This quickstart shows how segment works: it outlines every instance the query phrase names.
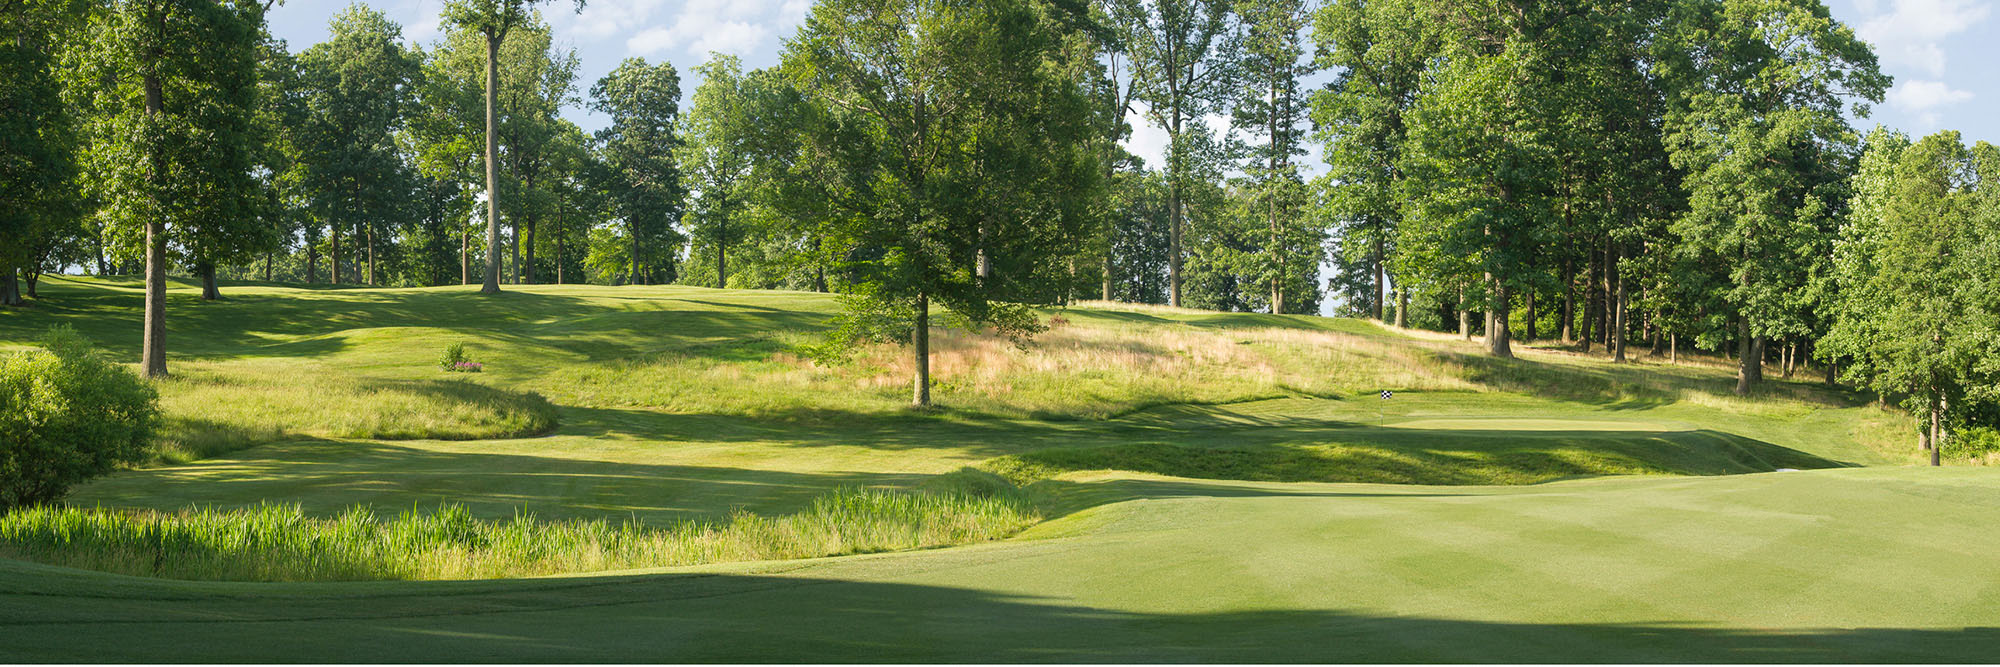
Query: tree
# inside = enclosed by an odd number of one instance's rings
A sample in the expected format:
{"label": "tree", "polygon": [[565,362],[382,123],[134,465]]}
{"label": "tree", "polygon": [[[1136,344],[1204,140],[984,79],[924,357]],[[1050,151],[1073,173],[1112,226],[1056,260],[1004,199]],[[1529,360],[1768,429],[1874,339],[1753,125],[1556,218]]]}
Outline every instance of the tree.
{"label": "tree", "polygon": [[696,89],[688,113],[682,116],[678,160],[681,172],[687,176],[687,185],[694,195],[686,213],[687,227],[697,246],[707,245],[715,259],[715,287],[727,287],[727,256],[732,242],[742,242],[746,216],[742,189],[751,169],[749,140],[759,119],[750,115],[752,109],[746,100],[740,62],[729,54],[711,54],[709,61],[695,69],[703,81]]}
{"label": "tree", "polygon": [[459,284],[473,283],[476,229],[472,221],[476,214],[477,196],[474,185],[483,175],[479,173],[483,128],[483,37],[468,30],[450,31],[435,48],[414,54],[423,63],[415,91],[416,103],[412,112],[407,114],[404,135],[405,154],[421,178],[428,179],[449,190],[438,193],[449,198],[449,230],[457,237]]}
{"label": "tree", "polygon": [[[1421,77],[1431,56],[1440,50],[1438,32],[1420,3],[1407,0],[1340,0],[1329,3],[1313,18],[1318,67],[1338,71],[1333,81],[1311,97],[1311,116],[1329,168],[1322,181],[1325,209],[1339,230],[1337,254],[1345,263],[1355,265],[1369,277],[1369,289],[1364,298],[1373,317],[1384,321],[1390,280],[1387,268],[1395,251],[1396,229],[1403,216],[1404,201],[1396,195],[1404,176],[1400,166],[1407,128],[1406,115],[1418,96]],[[1398,298],[1395,326],[1406,326],[1410,290],[1401,276],[1395,281]]]}
{"label": "tree", "polygon": [[253,2],[200,0],[130,0],[105,6],[92,22],[90,46],[78,79],[95,83],[89,91],[92,143],[89,160],[97,176],[92,193],[107,205],[105,214],[121,232],[143,231],[146,269],[145,331],[142,347],[143,374],[150,379],[168,375],[164,353],[166,277],[170,234],[178,234],[200,262],[227,246],[229,235],[221,226],[239,220],[255,201],[258,186],[251,175],[252,102],[256,99],[257,48],[264,7]]}
{"label": "tree", "polygon": [[503,173],[502,190],[505,198],[516,202],[514,214],[508,218],[512,228],[509,238],[509,283],[535,283],[538,226],[553,214],[558,166],[568,162],[562,142],[572,126],[560,117],[562,107],[575,103],[575,76],[579,65],[574,49],[557,49],[547,26],[535,19],[516,27],[514,38],[503,47],[501,75],[503,83],[501,135],[507,172]]}
{"label": "tree", "polygon": [[633,285],[671,282],[676,276],[676,252],[684,240],[673,227],[683,212],[685,192],[675,158],[680,141],[675,132],[680,94],[679,76],[670,63],[650,65],[642,58],[629,58],[591,87],[591,108],[611,117],[611,123],[596,134],[615,211],[627,224],[626,240],[630,245],[628,282]]}
{"label": "tree", "polygon": [[1668,112],[1665,132],[1673,165],[1684,172],[1690,208],[1672,225],[1680,250],[1727,269],[1731,283],[1721,297],[1733,311],[1740,363],[1736,392],[1745,395],[1761,380],[1765,340],[1787,330],[1799,310],[1791,295],[1805,286],[1839,207],[1855,134],[1844,118],[1850,98],[1864,101],[1855,110],[1866,115],[1865,102],[1879,102],[1888,83],[1867,44],[1837,22],[1817,0],[1687,0],[1663,29],[1663,69],[1679,95]]}
{"label": "tree", "polygon": [[74,192],[76,150],[75,122],[61,100],[64,90],[59,58],[64,36],[74,30],[79,15],[70,2],[0,1],[0,72],[8,73],[0,82],[0,201],[8,204],[0,209],[0,305],[23,305],[20,283],[24,269],[32,280],[39,255],[59,239],[79,233],[80,210]]}
{"label": "tree", "polygon": [[303,184],[311,194],[314,213],[326,226],[331,246],[332,283],[342,282],[341,230],[352,230],[358,257],[366,263],[365,284],[378,284],[378,231],[384,222],[397,217],[397,210],[407,199],[405,167],[394,134],[403,123],[415,79],[420,75],[419,62],[400,46],[401,28],[379,12],[357,3],[337,14],[329,25],[330,38],[305,50],[299,57],[303,84],[307,90],[307,129],[302,133]]}
{"label": "tree", "polygon": [[1844,303],[1826,340],[1827,351],[1855,358],[1846,375],[1884,394],[1903,395],[1905,406],[1919,416],[1921,447],[1929,450],[1931,465],[1939,465],[1950,411],[1964,408],[1974,396],[1992,397],[1997,365],[1989,363],[2000,328],[2000,300],[1991,288],[2000,277],[1990,258],[2000,242],[2000,150],[1983,142],[1968,151],[1955,131],[1939,132],[1911,145],[1898,136],[1879,131],[1871,136],[1854,213],[1842,233],[1840,272]]}
{"label": "tree", "polygon": [[1111,16],[1131,57],[1136,96],[1147,104],[1147,115],[1169,135],[1164,168],[1168,178],[1169,236],[1169,304],[1181,305],[1184,219],[1183,200],[1190,173],[1203,170],[1197,162],[1217,157],[1204,149],[1209,131],[1200,119],[1235,98],[1240,41],[1227,0],[1113,0]]}
{"label": "tree", "polygon": [[[1324,232],[1315,224],[1319,217],[1303,214],[1309,196],[1293,158],[1305,154],[1300,127],[1308,111],[1298,80],[1311,69],[1300,62],[1305,53],[1305,29],[1312,13],[1306,0],[1239,0],[1239,12],[1247,28],[1242,66],[1242,87],[1234,110],[1235,126],[1249,131],[1262,142],[1252,146],[1250,162],[1245,166],[1253,185],[1249,190],[1268,228],[1258,253],[1255,274],[1268,288],[1270,313],[1287,312],[1287,291],[1298,292],[1291,283],[1304,276],[1308,290],[1315,281]],[[1306,268],[1302,277],[1294,264]]]}
{"label": "tree", "polygon": [[[443,18],[447,24],[476,31],[485,36],[486,48],[485,120],[486,130],[486,145],[484,154],[488,206],[487,217],[487,267],[481,292],[486,294],[499,293],[499,229],[498,126],[496,98],[499,92],[498,63],[500,48],[511,29],[529,19],[531,8],[547,0],[451,0],[444,8]],[[585,4],[584,0],[576,0],[576,10],[581,11]]]}
{"label": "tree", "polygon": [[876,334],[906,333],[914,352],[913,405],[931,404],[928,349],[931,305],[941,305],[966,326],[991,326],[1008,335],[1028,335],[1038,324],[1029,304],[1061,299],[1069,281],[1048,261],[1078,241],[1090,222],[1100,188],[1099,156],[1088,139],[1098,134],[1086,85],[1070,66],[1058,9],[1029,0],[998,0],[972,4],[927,0],[830,0],[815,6],[798,38],[787,47],[783,66],[833,119],[805,138],[805,154],[821,162],[835,215],[824,221],[824,238],[837,245],[850,302],[849,325],[907,322],[909,326],[867,326]]}

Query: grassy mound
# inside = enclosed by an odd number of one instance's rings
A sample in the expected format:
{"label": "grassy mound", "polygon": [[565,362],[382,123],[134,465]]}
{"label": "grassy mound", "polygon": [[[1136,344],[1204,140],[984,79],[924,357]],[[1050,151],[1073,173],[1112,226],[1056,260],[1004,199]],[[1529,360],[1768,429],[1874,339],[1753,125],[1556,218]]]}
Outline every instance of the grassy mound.
{"label": "grassy mound", "polygon": [[815,498],[803,511],[771,518],[740,512],[721,522],[684,522],[658,529],[636,521],[576,520],[544,522],[525,514],[506,521],[477,520],[463,506],[451,505],[384,518],[361,506],[329,518],[310,517],[295,505],[266,505],[234,510],[189,509],[171,513],[70,508],[27,508],[0,517],[0,555],[45,563],[124,574],[195,580],[276,581],[418,580],[500,578],[760,560],[792,559],[967,544],[1006,537],[1038,521],[1040,517],[1017,489],[968,473],[935,483],[936,492],[902,492],[847,487]]}
{"label": "grassy mound", "polygon": [[469,440],[518,437],[549,432],[557,423],[556,409],[538,394],[498,389],[461,379],[392,379],[361,376],[311,361],[252,359],[226,362],[188,362],[175,365],[174,376],[160,385],[167,427],[158,446],[158,457],[167,462],[187,462],[261,444],[302,437],[396,440],[423,439]]}

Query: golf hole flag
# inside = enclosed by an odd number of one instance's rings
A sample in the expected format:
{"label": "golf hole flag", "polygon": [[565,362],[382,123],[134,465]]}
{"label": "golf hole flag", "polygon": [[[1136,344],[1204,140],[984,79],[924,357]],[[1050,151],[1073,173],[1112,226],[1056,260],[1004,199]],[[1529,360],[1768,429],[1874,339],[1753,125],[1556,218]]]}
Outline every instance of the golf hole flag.
{"label": "golf hole flag", "polygon": [[1393,392],[1389,390],[1383,390],[1380,394],[1380,399],[1387,400],[1393,398]]}

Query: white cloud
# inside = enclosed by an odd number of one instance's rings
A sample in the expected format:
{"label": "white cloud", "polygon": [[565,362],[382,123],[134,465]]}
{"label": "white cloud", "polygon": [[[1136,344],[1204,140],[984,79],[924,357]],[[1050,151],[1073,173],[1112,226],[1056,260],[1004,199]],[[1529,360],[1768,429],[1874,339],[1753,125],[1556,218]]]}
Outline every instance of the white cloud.
{"label": "white cloud", "polygon": [[1968,29],[1986,19],[1991,11],[1987,3],[1976,0],[1889,0],[1886,8],[1877,0],[1856,0],[1854,4],[1858,12],[1865,17],[1856,28],[1857,35],[1875,45],[1884,66],[1895,68],[1907,67],[1926,73],[1931,77],[1942,77],[1946,69],[1946,57],[1939,43],[1946,37]]}
{"label": "white cloud", "polygon": [[627,48],[636,55],[661,56],[685,54],[701,57],[712,51],[746,56],[766,47],[774,32],[797,25],[810,5],[809,0],[685,0],[671,16],[653,20],[665,3],[661,0],[643,0],[602,14],[583,17],[577,28],[581,34],[603,37],[650,24],[626,40]]}
{"label": "white cloud", "polygon": [[1927,80],[1905,80],[1899,82],[1886,93],[1886,102],[1890,107],[1912,115],[1924,126],[1937,127],[1939,118],[1938,110],[1942,107],[1967,101],[1974,97],[1973,93],[1952,88],[1941,81]]}

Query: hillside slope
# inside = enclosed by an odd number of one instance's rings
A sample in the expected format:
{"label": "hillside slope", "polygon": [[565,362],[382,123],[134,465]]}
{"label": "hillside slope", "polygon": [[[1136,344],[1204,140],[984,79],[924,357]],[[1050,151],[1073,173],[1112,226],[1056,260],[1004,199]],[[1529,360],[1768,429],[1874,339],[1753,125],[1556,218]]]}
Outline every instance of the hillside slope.
{"label": "hillside slope", "polygon": [[[118,474],[78,490],[73,502],[123,507],[246,506],[277,499],[327,514],[358,503],[391,509],[453,501],[483,516],[714,518],[735,510],[782,513],[840,485],[905,487],[964,466],[983,466],[1027,482],[1084,470],[1111,469],[1202,478],[1512,485],[1600,474],[1720,474],[1896,461],[1876,448],[1894,417],[1810,384],[1775,382],[1767,395],[1748,401],[1731,396],[1726,371],[1697,364],[1614,366],[1575,355],[1527,350],[1519,361],[1488,361],[1458,341],[1412,338],[1363,321],[1097,304],[1055,312],[1053,328],[1022,349],[1002,339],[957,332],[939,334],[934,363],[940,412],[914,413],[904,408],[908,363],[900,347],[866,346],[843,361],[812,356],[838,301],[828,295],[673,287],[529,286],[482,298],[468,288],[315,290],[276,286],[233,286],[222,303],[201,303],[186,289],[175,291],[169,322],[175,379],[161,385],[170,425],[164,466]],[[52,279],[34,308],[0,314],[0,342],[25,342],[51,323],[71,323],[121,357],[136,357],[138,294],[135,283]],[[462,343],[486,369],[478,374],[440,373],[433,361],[449,343]]]}

